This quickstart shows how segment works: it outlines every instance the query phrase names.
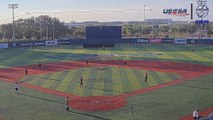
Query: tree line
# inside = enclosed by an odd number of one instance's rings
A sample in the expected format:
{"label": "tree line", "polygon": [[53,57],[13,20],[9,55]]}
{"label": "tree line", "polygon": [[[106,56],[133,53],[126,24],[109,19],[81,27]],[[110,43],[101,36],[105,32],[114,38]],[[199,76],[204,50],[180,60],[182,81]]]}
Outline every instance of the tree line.
{"label": "tree line", "polygon": [[[65,27],[63,22],[60,22],[60,20],[56,18],[52,18],[48,16],[41,16],[37,17],[33,17],[26,19],[20,19],[16,21],[15,22],[15,39],[20,40],[37,40],[50,39],[54,39],[60,37],[65,37],[67,34],[69,30],[67,26],[66,25]],[[10,24],[4,24],[0,26],[0,39],[6,40],[10,40],[11,39],[13,35],[12,28],[12,23],[8,23]]]}
{"label": "tree line", "polygon": [[[20,19],[16,21],[15,22],[15,39],[18,40],[51,40],[61,38],[85,38],[86,32],[85,34],[85,30],[86,26],[70,27],[70,28],[67,26],[57,18],[54,18],[44,15],[41,16],[28,18],[29,19]],[[206,36],[212,36],[213,34],[213,23],[206,24],[202,26],[191,22],[192,23],[186,24],[181,24],[161,25],[158,27],[153,27],[153,25],[137,24],[131,25],[133,24],[126,24],[122,26],[122,33],[123,37],[170,37],[174,38],[179,37],[193,37],[195,33],[196,34],[200,34],[200,32],[197,32],[202,30],[202,34]],[[10,23],[6,24],[0,25],[0,40],[8,41],[11,40],[13,32],[12,31],[12,23]]]}
{"label": "tree line", "polygon": [[202,31],[202,35],[206,37],[211,37],[213,34],[213,23],[206,24],[201,26],[200,24],[196,24],[192,22],[187,24],[182,24],[160,25],[160,26],[156,28],[151,25],[127,25],[123,26],[123,36],[126,37],[165,37],[178,38],[183,37],[181,38],[188,37],[199,37],[201,35],[201,31]]}

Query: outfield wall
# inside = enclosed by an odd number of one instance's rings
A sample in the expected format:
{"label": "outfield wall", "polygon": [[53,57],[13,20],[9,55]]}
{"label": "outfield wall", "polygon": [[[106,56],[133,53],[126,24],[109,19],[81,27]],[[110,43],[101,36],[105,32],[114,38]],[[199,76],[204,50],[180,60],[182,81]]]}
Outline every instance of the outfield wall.
{"label": "outfield wall", "polygon": [[213,45],[213,39],[194,39],[178,38],[124,38],[115,42],[118,43],[142,43],[157,44],[165,44],[163,43],[170,44],[198,44],[209,45]]}
{"label": "outfield wall", "polygon": [[[92,45],[87,47],[103,47],[101,46],[109,47],[113,47],[115,43],[116,44],[120,44],[124,43],[133,44],[139,43],[148,44],[173,44],[182,45],[187,44],[206,45],[213,45],[213,39],[194,39],[176,38],[123,38],[119,39],[102,39],[102,41],[100,41],[97,39],[78,39],[60,40],[46,40],[28,41],[18,41],[17,43],[17,47],[24,47],[43,46],[48,46],[67,45]],[[10,43],[4,43],[0,44],[0,49],[11,47],[12,47],[12,42]],[[99,44],[99,46],[92,46],[96,44]],[[110,46],[107,46],[108,45]]]}

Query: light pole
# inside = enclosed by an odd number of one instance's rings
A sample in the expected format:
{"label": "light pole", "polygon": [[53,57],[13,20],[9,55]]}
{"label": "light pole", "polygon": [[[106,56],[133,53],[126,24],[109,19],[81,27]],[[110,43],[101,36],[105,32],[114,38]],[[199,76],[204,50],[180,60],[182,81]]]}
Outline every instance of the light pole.
{"label": "light pole", "polygon": [[144,5],[144,23],[146,20],[146,11],[149,11],[147,12],[154,10],[152,9],[146,9],[146,5]]}
{"label": "light pole", "polygon": [[146,12],[145,14],[146,10],[146,5],[144,5],[144,23],[146,19],[145,16],[146,18]]}
{"label": "light pole", "polygon": [[18,8],[18,4],[8,4],[8,8],[11,8],[12,10],[12,15],[13,19],[12,24],[13,29],[12,27],[13,32],[12,39],[13,43],[13,47],[17,46],[16,45],[15,40],[15,32],[14,19],[14,9]]}

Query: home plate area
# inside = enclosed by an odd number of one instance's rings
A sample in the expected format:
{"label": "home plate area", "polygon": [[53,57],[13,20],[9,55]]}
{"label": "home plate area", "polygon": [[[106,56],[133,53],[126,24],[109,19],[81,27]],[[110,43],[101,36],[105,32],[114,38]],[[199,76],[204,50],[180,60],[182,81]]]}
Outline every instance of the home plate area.
{"label": "home plate area", "polygon": [[111,96],[110,97],[104,96],[93,96],[91,97],[75,97],[70,100],[69,104],[72,108],[80,110],[90,111],[107,110],[111,110],[120,108],[126,105],[128,103],[126,102],[124,97],[114,96],[115,97]]}

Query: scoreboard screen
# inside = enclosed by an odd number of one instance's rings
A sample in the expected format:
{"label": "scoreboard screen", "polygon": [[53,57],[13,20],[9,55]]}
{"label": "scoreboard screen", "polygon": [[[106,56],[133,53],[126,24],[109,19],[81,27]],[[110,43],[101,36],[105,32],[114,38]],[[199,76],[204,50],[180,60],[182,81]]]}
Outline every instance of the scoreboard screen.
{"label": "scoreboard screen", "polygon": [[122,38],[122,30],[121,26],[89,26],[91,27],[86,27],[86,39],[118,39]]}

